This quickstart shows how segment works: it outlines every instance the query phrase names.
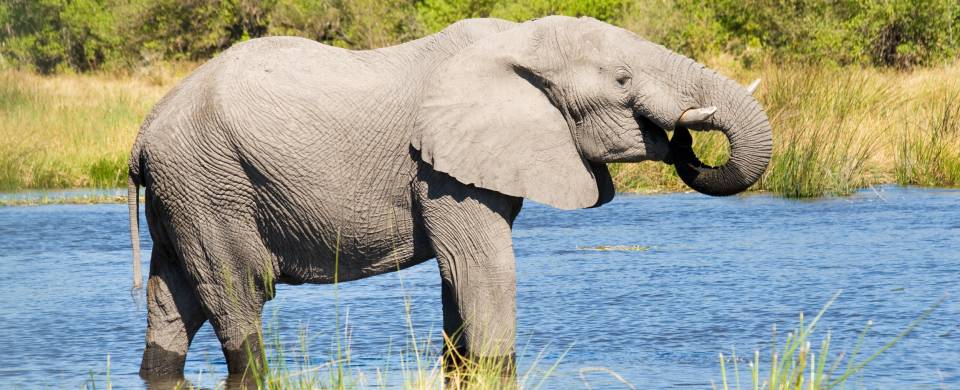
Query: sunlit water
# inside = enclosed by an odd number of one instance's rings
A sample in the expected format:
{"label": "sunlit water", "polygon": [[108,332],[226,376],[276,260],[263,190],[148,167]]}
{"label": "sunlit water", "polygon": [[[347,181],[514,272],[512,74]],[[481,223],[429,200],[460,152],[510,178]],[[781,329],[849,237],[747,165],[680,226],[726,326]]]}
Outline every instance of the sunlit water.
{"label": "sunlit water", "polygon": [[[618,195],[613,202],[595,210],[563,211],[528,202],[515,225],[514,240],[518,266],[518,342],[520,372],[524,372],[541,356],[528,384],[539,382],[540,371],[560,361],[543,388],[582,388],[586,379],[593,388],[625,388],[608,374],[583,369],[605,366],[639,388],[668,387],[706,388],[719,380],[718,354],[734,347],[743,356],[757,349],[768,359],[771,325],[778,324],[780,341],[802,310],[812,316],[839,289],[845,290],[823,319],[814,341],[832,332],[831,358],[851,349],[866,321],[873,320],[875,330],[867,336],[863,357],[883,345],[938,299],[949,293],[943,304],[907,338],[872,362],[853,382],[868,388],[935,388],[960,386],[960,191],[887,187],[846,198],[802,201],[766,196],[715,198],[694,194],[643,196]],[[137,373],[144,343],[145,307],[130,297],[130,248],[125,205],[0,207],[0,382],[2,387],[78,387],[92,377],[101,388],[106,382],[109,355],[109,379],[116,389],[143,387]],[[292,369],[300,359],[300,329],[306,329],[310,357],[317,365],[330,360],[335,349],[337,313],[350,332],[350,368],[375,385],[378,369],[392,385],[403,381],[400,358],[410,339],[403,297],[410,297],[413,328],[420,339],[434,339],[428,353],[437,353],[441,314],[439,276],[433,260],[401,272],[334,285],[279,286],[278,297],[266,306],[265,319],[282,342]],[[197,385],[215,387],[225,376],[225,363],[213,332],[206,324],[190,348],[186,377]],[[644,246],[647,251],[590,251],[577,248],[601,245]],[[149,252],[149,237],[143,222],[144,247]]]}

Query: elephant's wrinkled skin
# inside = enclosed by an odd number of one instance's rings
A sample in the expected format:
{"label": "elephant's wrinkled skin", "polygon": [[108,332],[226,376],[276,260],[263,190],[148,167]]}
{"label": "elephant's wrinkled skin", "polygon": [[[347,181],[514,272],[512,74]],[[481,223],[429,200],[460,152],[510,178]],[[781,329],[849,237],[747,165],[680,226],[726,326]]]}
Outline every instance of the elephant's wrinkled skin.
{"label": "elephant's wrinkled skin", "polygon": [[[671,161],[691,187],[711,195],[741,192],[758,179],[770,158],[771,136],[765,113],[744,88],[692,61],[616,27],[588,18],[549,17],[520,24],[492,19],[463,20],[437,34],[390,48],[354,52],[299,38],[281,37],[257,39],[238,44],[205,64],[171,91],[154,109],[140,130],[130,159],[131,225],[136,233],[136,186],[146,187],[146,214],[154,244],[147,287],[148,325],[141,375],[150,378],[181,375],[188,344],[203,322],[209,320],[221,342],[231,374],[244,371],[260,330],[261,307],[273,296],[275,283],[335,283],[393,271],[437,257],[440,269],[445,333],[453,335],[460,352],[478,357],[513,354],[515,319],[515,268],[510,229],[525,197],[563,209],[599,206],[613,198],[613,186],[605,162]],[[666,129],[687,136],[686,127],[722,130],[731,142],[731,158],[722,168],[702,166],[683,141],[668,142]],[[680,119],[688,109],[707,107],[696,114],[698,127]]]}

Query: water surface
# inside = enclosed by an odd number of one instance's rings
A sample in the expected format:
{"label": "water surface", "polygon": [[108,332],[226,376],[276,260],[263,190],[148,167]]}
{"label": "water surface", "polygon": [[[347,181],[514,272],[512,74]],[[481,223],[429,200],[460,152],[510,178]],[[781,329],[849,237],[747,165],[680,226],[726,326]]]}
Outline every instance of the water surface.
{"label": "water surface", "polygon": [[[869,319],[875,324],[864,348],[869,353],[893,337],[927,307],[948,293],[945,303],[903,341],[877,359],[854,382],[869,388],[954,388],[960,383],[960,191],[887,187],[867,190],[848,198],[798,201],[763,195],[715,198],[694,194],[643,196],[622,195],[597,210],[561,211],[527,201],[515,225],[514,239],[518,265],[518,343],[521,372],[541,355],[540,366],[551,365],[566,353],[544,388],[583,388],[580,371],[587,367],[608,367],[639,388],[685,387],[706,388],[719,379],[718,353],[734,347],[743,355],[758,349],[767,354],[772,324],[783,331],[796,325],[798,312],[815,313],[839,288],[845,291],[824,317],[815,342],[829,331],[833,334],[831,357],[851,348],[859,331]],[[117,388],[143,388],[137,372],[144,342],[145,307],[130,297],[130,249],[125,205],[59,205],[0,208],[0,382],[6,387],[79,387],[91,375],[103,386],[109,355],[111,383]],[[338,285],[279,286],[277,299],[267,304],[264,321],[272,325],[291,360],[299,360],[300,329],[307,329],[310,358],[319,364],[329,359],[336,335],[337,314],[350,331],[351,367],[373,383],[379,368],[393,384],[401,381],[399,352],[410,345],[403,297],[410,297],[412,324],[419,339],[437,340],[441,323],[439,276],[433,260],[411,269]],[[212,387],[222,380],[227,369],[211,327],[205,325],[190,348],[186,376],[195,384]],[[625,388],[606,374],[588,373],[584,376],[594,388]],[[600,245],[625,246],[624,251],[577,250]],[[141,223],[145,251],[150,249],[149,234]]]}

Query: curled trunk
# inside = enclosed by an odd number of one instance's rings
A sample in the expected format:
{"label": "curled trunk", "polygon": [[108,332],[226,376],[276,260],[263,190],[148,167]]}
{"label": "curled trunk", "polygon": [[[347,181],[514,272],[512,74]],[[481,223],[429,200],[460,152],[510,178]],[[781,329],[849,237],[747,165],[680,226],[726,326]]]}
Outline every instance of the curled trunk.
{"label": "curled trunk", "polygon": [[679,126],[675,128],[671,144],[672,161],[680,178],[689,186],[697,191],[708,195],[721,196],[731,195],[744,191],[761,178],[770,160],[772,148],[772,139],[771,128],[765,113],[759,104],[746,89],[734,82],[698,66],[703,94],[701,98],[703,107],[714,106],[718,108],[707,127],[716,129],[725,134],[730,146],[729,160],[721,166],[713,167],[702,163],[692,150],[692,138],[687,128]]}

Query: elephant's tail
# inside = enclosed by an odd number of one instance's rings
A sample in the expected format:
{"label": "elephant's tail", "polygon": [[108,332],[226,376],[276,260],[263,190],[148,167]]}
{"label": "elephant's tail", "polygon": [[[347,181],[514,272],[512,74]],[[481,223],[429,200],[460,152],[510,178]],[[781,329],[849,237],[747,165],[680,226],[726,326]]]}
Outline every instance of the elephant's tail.
{"label": "elephant's tail", "polygon": [[127,199],[129,214],[130,231],[133,253],[133,269],[134,289],[140,289],[142,286],[142,277],[140,253],[139,224],[139,187],[132,171],[128,179],[128,190]]}

